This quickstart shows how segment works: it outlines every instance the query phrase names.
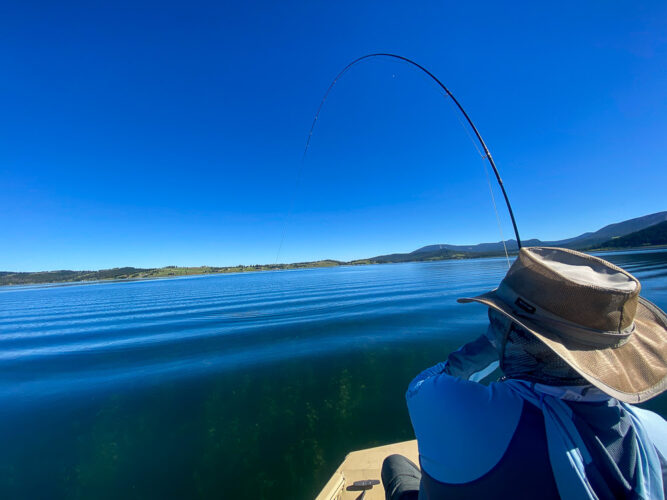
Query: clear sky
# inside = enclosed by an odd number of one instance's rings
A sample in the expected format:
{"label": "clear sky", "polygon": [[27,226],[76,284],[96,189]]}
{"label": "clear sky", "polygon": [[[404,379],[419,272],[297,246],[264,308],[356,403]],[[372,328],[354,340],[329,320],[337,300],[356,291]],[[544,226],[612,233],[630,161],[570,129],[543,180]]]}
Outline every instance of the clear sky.
{"label": "clear sky", "polygon": [[[287,227],[280,262],[326,258],[349,259],[410,250],[432,243],[471,243],[500,240],[482,162],[453,109],[432,83],[406,65],[384,60],[368,61],[351,70],[338,84],[322,111],[299,182],[299,165],[308,129],[323,93],[336,73],[351,60],[368,52],[393,52],[415,59],[441,78],[472,116],[493,154],[507,187],[523,238],[559,239],[602,227],[606,224],[667,209],[667,2],[651,2],[496,2],[192,2],[26,3],[3,4],[0,20],[0,270],[96,269],[120,266],[227,265],[275,262],[283,227]],[[512,236],[504,207],[499,205],[505,237]]]}

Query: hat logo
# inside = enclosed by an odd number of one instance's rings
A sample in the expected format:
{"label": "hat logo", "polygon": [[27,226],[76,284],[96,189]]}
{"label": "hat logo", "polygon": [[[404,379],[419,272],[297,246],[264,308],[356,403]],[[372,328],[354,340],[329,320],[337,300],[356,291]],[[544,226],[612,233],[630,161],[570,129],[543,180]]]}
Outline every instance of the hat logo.
{"label": "hat logo", "polygon": [[520,297],[518,297],[515,302],[516,305],[520,308],[526,312],[530,314],[534,314],[536,310],[536,308],[528,303]]}

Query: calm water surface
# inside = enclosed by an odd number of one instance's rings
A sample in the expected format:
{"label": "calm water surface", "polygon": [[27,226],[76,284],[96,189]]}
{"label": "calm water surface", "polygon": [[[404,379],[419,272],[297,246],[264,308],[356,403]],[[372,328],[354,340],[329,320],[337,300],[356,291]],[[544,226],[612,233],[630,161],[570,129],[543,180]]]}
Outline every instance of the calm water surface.
{"label": "calm water surface", "polygon": [[[41,287],[0,287],[0,498],[311,498],[319,490],[348,451],[413,438],[403,396],[408,383],[421,369],[444,359],[450,351],[485,331],[486,312],[482,306],[456,304],[456,297],[480,293],[496,286],[508,268],[502,258],[211,276],[154,281]],[[642,281],[644,296],[667,310],[667,250],[604,254],[606,258],[630,271]],[[646,405],[667,416],[667,398],[660,397]]]}

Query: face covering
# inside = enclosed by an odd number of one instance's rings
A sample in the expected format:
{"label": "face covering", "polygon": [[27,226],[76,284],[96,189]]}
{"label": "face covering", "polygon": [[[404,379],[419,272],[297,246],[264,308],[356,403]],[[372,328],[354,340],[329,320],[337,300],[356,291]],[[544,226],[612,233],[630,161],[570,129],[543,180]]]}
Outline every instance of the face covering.
{"label": "face covering", "polygon": [[490,323],[486,336],[499,354],[500,367],[506,377],[555,386],[567,386],[590,385],[587,381],[535,336],[504,315],[490,308],[488,313]]}

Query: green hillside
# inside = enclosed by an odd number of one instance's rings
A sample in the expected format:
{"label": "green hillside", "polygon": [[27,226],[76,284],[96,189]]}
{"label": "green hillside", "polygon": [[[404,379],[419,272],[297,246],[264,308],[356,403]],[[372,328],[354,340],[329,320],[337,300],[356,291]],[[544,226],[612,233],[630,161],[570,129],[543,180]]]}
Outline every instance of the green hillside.
{"label": "green hillside", "polygon": [[145,269],[130,267],[117,268],[95,271],[72,271],[68,270],[37,272],[0,272],[0,285],[19,285],[75,282],[109,280],[135,280],[209,274],[265,271],[310,268],[329,267],[341,265],[341,262],[329,260],[322,261],[286,264],[279,264],[220,267],[201,266],[197,267],[183,267],[171,266]]}
{"label": "green hillside", "polygon": [[623,248],[647,246],[660,245],[667,245],[667,220],[644,229],[616,238],[604,242],[596,247],[601,249],[610,248]]}
{"label": "green hillside", "polygon": [[[326,267],[346,265],[378,264],[477,258],[505,255],[503,242],[462,246],[442,244],[425,246],[409,253],[397,253],[344,262],[333,260],[327,260],[286,264],[244,265],[224,267],[201,266],[197,267],[184,267],[170,266],[159,268],[142,268],[126,267],[94,271],[74,271],[68,270],[33,272],[0,272],[0,285],[20,285],[109,280],[133,280],[209,274],[280,270]],[[665,211],[609,225],[595,232],[587,233],[565,240],[546,242],[534,239],[523,240],[524,246],[561,246],[585,251],[641,247],[646,246],[667,245],[667,211]],[[505,243],[510,254],[516,254],[516,241],[508,239]]]}

